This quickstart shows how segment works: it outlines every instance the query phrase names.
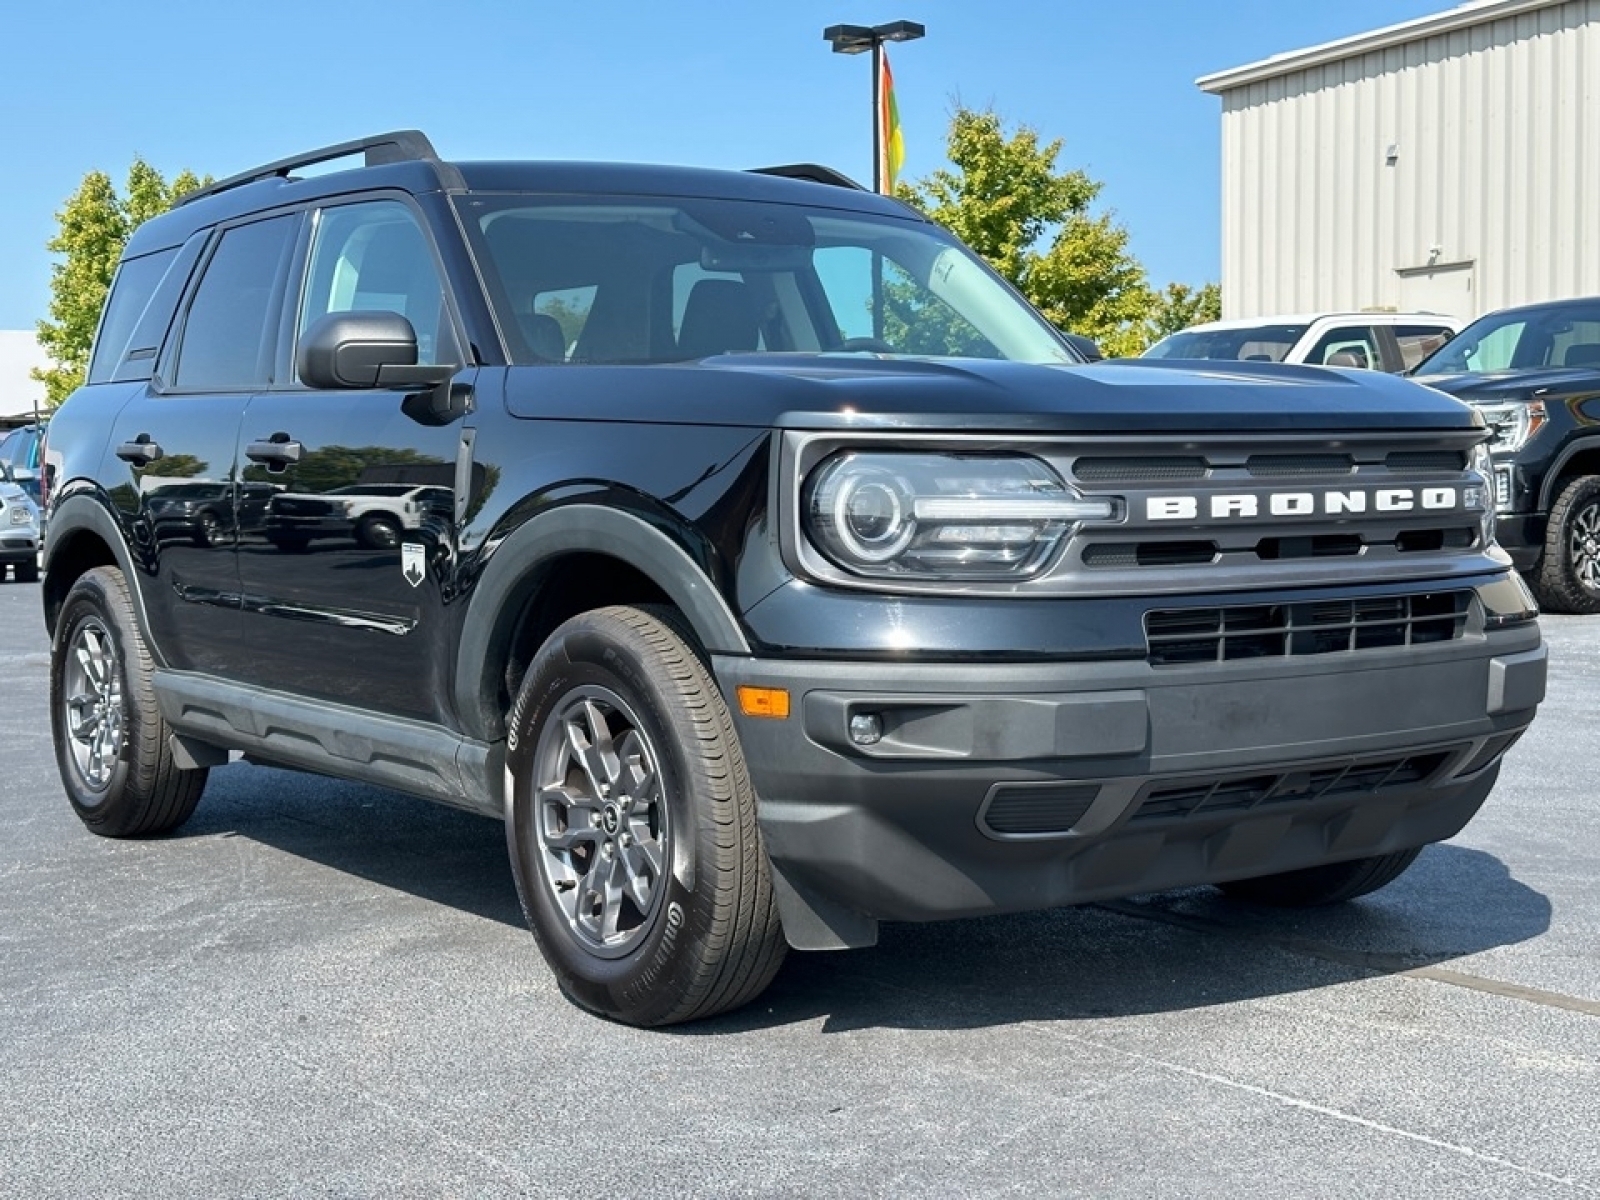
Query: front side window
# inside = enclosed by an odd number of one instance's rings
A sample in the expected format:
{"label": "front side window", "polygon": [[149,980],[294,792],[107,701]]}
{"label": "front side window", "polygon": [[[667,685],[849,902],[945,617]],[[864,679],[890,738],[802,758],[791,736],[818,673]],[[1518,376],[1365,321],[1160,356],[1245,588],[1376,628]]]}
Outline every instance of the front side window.
{"label": "front side window", "polygon": [[281,285],[281,276],[297,227],[297,216],[287,215],[227,229],[205,269],[187,315],[174,373],[174,385],[185,390],[249,390],[267,384],[277,329],[275,297]]}
{"label": "front side window", "polygon": [[1489,314],[1468,326],[1417,368],[1417,375],[1474,373],[1570,366],[1589,368],[1600,364],[1600,306],[1591,301],[1576,301],[1554,307]]}
{"label": "front side window", "polygon": [[914,220],[792,205],[691,198],[644,198],[606,201],[474,196],[457,201],[515,362],[672,363],[723,354],[841,353],[979,357],[1059,364],[1079,361],[1048,324],[966,249],[937,227]]}
{"label": "front side window", "polygon": [[317,214],[310,261],[301,308],[300,330],[327,313],[380,310],[406,316],[417,335],[419,364],[459,362],[439,272],[426,236],[411,211],[397,201],[378,201],[325,209]]}

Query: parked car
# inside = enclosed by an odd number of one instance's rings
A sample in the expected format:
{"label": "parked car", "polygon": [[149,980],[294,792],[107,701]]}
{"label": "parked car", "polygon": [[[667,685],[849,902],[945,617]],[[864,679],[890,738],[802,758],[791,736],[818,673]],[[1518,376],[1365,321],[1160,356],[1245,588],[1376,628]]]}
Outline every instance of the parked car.
{"label": "parked car", "polygon": [[1453,317],[1423,313],[1355,312],[1245,319],[1200,324],[1167,336],[1143,352],[1146,358],[1264,361],[1366,368],[1397,374],[1415,366],[1451,338],[1464,324]]}
{"label": "parked car", "polygon": [[1600,613],[1600,296],[1516,307],[1483,316],[1414,370],[1416,380],[1473,403],[1495,431],[1490,447],[1494,463],[1499,541],[1527,577],[1542,606],[1554,612]]}
{"label": "parked car", "polygon": [[[759,995],[789,950],[871,946],[880,924],[1026,910],[1198,884],[1285,906],[1339,903],[1381,887],[1474,816],[1545,692],[1545,654],[1532,598],[1494,541],[1482,421],[1466,404],[1388,374],[1243,363],[1088,363],[981,259],[916,210],[812,166],[742,172],[600,163],[445,162],[418,132],[316,150],[214,183],[133,231],[113,282],[85,384],[51,418],[52,522],[44,585],[55,751],[68,803],[92,832],[147,837],[182,825],[229,754],[419,794],[502,821],[522,910],[560,987],[585,1008],[644,1027],[708,1017]],[[155,538],[147,480],[160,466],[275,485],[263,527],[297,504],[315,536],[289,555],[256,538]],[[353,155],[365,165],[295,176]]]}
{"label": "parked car", "polygon": [[42,459],[45,424],[35,423],[14,429],[0,437],[0,462],[6,463],[10,468],[14,482],[25,489],[37,505],[42,503],[42,486],[43,474]]}
{"label": "parked car", "polygon": [[17,482],[14,470],[8,462],[0,459],[0,581],[8,568],[19,582],[33,582],[39,579],[38,558],[41,542],[39,509],[27,491]]}

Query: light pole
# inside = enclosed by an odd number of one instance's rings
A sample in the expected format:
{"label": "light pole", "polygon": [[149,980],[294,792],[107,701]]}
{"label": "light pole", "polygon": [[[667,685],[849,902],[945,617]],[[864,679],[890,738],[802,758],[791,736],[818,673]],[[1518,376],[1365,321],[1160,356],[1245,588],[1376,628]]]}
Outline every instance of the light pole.
{"label": "light pole", "polygon": [[874,191],[889,192],[883,166],[886,149],[883,143],[885,135],[880,93],[884,43],[892,41],[901,42],[925,37],[925,26],[919,23],[903,20],[874,26],[840,24],[828,27],[822,32],[835,53],[852,55],[872,51],[871,99]]}

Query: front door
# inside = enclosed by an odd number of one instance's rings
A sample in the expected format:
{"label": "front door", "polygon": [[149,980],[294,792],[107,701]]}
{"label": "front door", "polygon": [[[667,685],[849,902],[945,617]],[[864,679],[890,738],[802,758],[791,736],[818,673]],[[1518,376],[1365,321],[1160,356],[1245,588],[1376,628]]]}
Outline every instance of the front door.
{"label": "front door", "polygon": [[[440,719],[447,707],[451,647],[445,643],[444,610],[454,597],[457,461],[462,445],[462,425],[426,426],[404,415],[400,392],[378,389],[316,391],[292,381],[253,396],[244,416],[239,452],[244,462],[242,495],[259,494],[263,501],[242,527],[239,551],[242,645],[252,679],[267,687],[409,717]],[[460,339],[445,296],[435,250],[414,211],[400,199],[334,205],[315,212],[295,333],[328,312],[384,310],[407,316],[417,332],[421,363],[461,362]]]}

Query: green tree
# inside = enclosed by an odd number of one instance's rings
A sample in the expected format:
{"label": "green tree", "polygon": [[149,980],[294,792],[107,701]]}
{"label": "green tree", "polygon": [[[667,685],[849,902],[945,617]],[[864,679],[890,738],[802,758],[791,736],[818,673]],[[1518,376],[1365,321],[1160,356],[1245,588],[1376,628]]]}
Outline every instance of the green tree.
{"label": "green tree", "polygon": [[1149,286],[1144,268],[1128,248],[1129,234],[1110,211],[1092,210],[1103,186],[1081,170],[1062,170],[1056,165],[1064,143],[1059,139],[1043,145],[1036,130],[1024,125],[1008,133],[999,113],[960,108],[953,114],[946,141],[950,166],[899,189],[899,195],[953,232],[986,259],[1059,328],[1094,338],[1109,357],[1137,354],[1149,343],[1151,316],[1162,300]]}
{"label": "green tree", "polygon": [[38,339],[54,365],[32,371],[32,377],[45,383],[47,406],[54,407],[84,381],[94,334],[116,265],[131,232],[146,220],[170,208],[179,196],[210,181],[185,170],[168,183],[160,173],[139,158],[131,166],[123,193],[119,195],[108,174],[98,171],[88,173],[57,215],[58,230],[46,248],[62,258],[52,267],[50,317],[38,323]]}
{"label": "green tree", "polygon": [[1208,283],[1197,289],[1181,283],[1170,283],[1164,291],[1155,294],[1148,318],[1147,338],[1150,343],[1195,324],[1219,320],[1221,316],[1220,287],[1215,283]]}

